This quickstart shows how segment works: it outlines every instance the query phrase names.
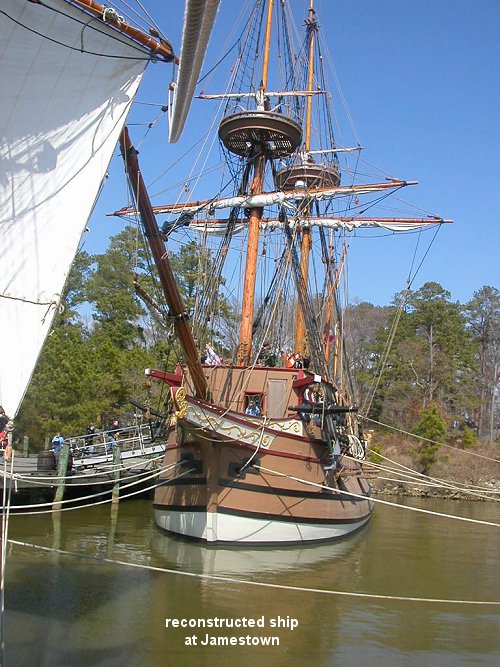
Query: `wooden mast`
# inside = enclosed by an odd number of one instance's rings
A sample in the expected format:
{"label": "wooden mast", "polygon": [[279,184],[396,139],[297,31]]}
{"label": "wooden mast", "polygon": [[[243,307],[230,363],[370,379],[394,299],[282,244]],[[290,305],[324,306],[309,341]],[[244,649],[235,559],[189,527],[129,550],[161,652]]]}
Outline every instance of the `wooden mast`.
{"label": "wooden mast", "polygon": [[[303,356],[307,347],[307,339],[306,335],[304,315],[300,306],[300,302],[305,303],[305,298],[307,290],[310,252],[312,243],[310,227],[303,227],[301,237],[301,245],[300,284],[299,288],[303,294],[304,298],[299,300],[299,304],[297,316],[295,336],[295,351],[299,353]],[[307,24],[307,29],[310,33],[308,81],[307,90],[312,93],[314,80],[314,57],[315,37],[317,29],[316,18],[315,20],[314,0],[310,0],[309,17]],[[304,159],[308,159],[309,155],[311,140],[312,106],[312,94],[307,97],[306,106],[306,113],[304,155]],[[308,206],[304,211],[305,216],[309,215],[310,207]]]}
{"label": "wooden mast", "polygon": [[99,3],[94,0],[71,0],[73,4],[77,5],[84,9],[102,21],[111,25],[117,30],[138,42],[150,50],[153,55],[161,56],[168,61],[174,60],[175,57],[172,46],[167,40],[157,36],[149,35],[140,30],[135,28],[125,21],[118,15],[116,11]]}
{"label": "wooden mast", "polygon": [[[330,336],[332,313],[335,303],[335,297],[347,254],[347,250],[344,244],[343,253],[333,282],[330,276],[328,287],[328,292],[326,300],[325,317],[325,323],[323,331],[323,336],[325,347],[325,357],[327,364],[330,358],[330,351],[331,347],[329,338]],[[331,230],[330,235],[329,253],[331,258],[333,255],[333,245],[334,239],[333,230]],[[336,381],[337,359],[336,355],[333,372],[333,380]],[[337,344],[338,336],[336,331],[335,336],[335,355],[337,351]]]}
{"label": "wooden mast", "polygon": [[172,319],[177,337],[183,349],[194,386],[196,397],[203,399],[209,398],[208,386],[199,357],[199,353],[192,335],[189,319],[171,269],[165,244],[157,223],[145,185],[138,165],[137,152],[131,142],[126,125],[120,136],[120,146],[126,170],[141,218],[144,228],[159,275],[169,309],[169,315]]}
{"label": "wooden mast", "polygon": [[[252,207],[249,214],[247,254],[244,281],[242,311],[237,359],[239,365],[249,365],[252,349],[252,331],[255,295],[255,287],[258,255],[259,231],[264,209],[260,207]],[[269,0],[268,4],[261,86],[261,94],[263,99],[267,86],[272,22],[273,0]],[[254,178],[249,190],[253,196],[263,192],[265,165],[266,159],[259,147],[257,145],[258,156],[254,162]]]}

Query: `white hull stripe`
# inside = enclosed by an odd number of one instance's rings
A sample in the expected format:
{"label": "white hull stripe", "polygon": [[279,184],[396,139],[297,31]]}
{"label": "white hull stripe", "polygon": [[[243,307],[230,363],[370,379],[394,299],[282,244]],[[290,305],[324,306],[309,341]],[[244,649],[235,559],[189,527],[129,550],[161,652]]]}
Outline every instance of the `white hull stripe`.
{"label": "white hull stripe", "polygon": [[287,544],[313,542],[337,539],[345,536],[361,528],[370,519],[370,514],[351,522],[341,522],[321,523],[294,521],[283,521],[273,518],[259,518],[221,513],[209,513],[201,511],[184,511],[155,508],[155,520],[158,526],[163,530],[179,535],[209,542],[222,542],[242,544]]}

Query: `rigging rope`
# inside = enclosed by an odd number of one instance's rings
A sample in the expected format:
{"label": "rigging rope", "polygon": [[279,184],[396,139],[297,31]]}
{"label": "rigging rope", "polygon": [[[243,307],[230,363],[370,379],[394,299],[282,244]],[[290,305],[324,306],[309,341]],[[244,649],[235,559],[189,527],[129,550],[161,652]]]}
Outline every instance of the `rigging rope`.
{"label": "rigging rope", "polygon": [[496,527],[500,528],[500,523],[486,521],[453,515],[400,504],[372,497],[368,498],[366,495],[350,492],[344,489],[340,490],[337,488],[303,479],[258,465],[254,465],[255,468],[274,475],[295,481],[324,490],[328,490],[338,494],[345,495],[357,499],[370,502],[387,505],[393,507],[430,515],[462,521],[475,524]]}
{"label": "rigging rope", "polygon": [[433,440],[404,430],[400,428],[383,423],[367,416],[363,414],[363,420],[371,422],[412,437],[421,440],[457,451],[493,462],[500,463],[500,460],[490,457],[485,456],[469,450],[465,450],[460,448]]}

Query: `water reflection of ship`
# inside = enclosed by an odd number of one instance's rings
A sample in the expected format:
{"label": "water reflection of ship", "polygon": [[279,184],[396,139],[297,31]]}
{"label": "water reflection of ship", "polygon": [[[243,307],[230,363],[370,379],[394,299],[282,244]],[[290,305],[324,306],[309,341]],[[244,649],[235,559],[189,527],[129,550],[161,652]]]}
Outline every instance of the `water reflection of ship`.
{"label": "water reflection of ship", "polygon": [[264,547],[243,549],[234,547],[211,547],[201,542],[187,541],[154,530],[151,540],[151,551],[157,559],[156,564],[166,568],[173,567],[192,573],[226,576],[241,576],[245,578],[252,574],[265,573],[306,572],[314,567],[316,578],[318,573],[317,568],[323,564],[330,564],[334,561],[341,563],[345,561],[352,570],[356,555],[365,538],[369,525],[346,539],[322,544],[276,548]]}

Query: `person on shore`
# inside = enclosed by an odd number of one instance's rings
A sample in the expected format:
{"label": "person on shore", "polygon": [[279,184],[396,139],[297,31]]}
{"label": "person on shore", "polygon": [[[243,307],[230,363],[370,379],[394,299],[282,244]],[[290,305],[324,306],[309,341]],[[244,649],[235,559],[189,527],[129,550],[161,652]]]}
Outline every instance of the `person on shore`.
{"label": "person on shore", "polygon": [[108,430],[105,436],[106,441],[105,446],[105,450],[107,454],[113,451],[113,447],[117,446],[115,425],[119,424],[116,419],[112,424],[112,429]]}
{"label": "person on shore", "polygon": [[57,432],[55,436],[53,437],[52,442],[52,448],[54,452],[56,461],[56,467],[59,463],[60,453],[61,455],[62,446],[64,443],[64,439],[60,432]]}
{"label": "person on shore", "polygon": [[61,452],[62,446],[64,443],[64,439],[60,432],[57,432],[55,436],[53,437],[52,442],[52,448],[57,457]]}
{"label": "person on shore", "polygon": [[96,429],[94,424],[90,424],[86,429],[85,442],[85,453],[91,456],[94,452],[94,440],[96,433]]}
{"label": "person on shore", "polygon": [[112,429],[115,440],[117,440],[119,439],[120,431],[119,433],[120,424],[118,419],[115,419],[112,424]]}

